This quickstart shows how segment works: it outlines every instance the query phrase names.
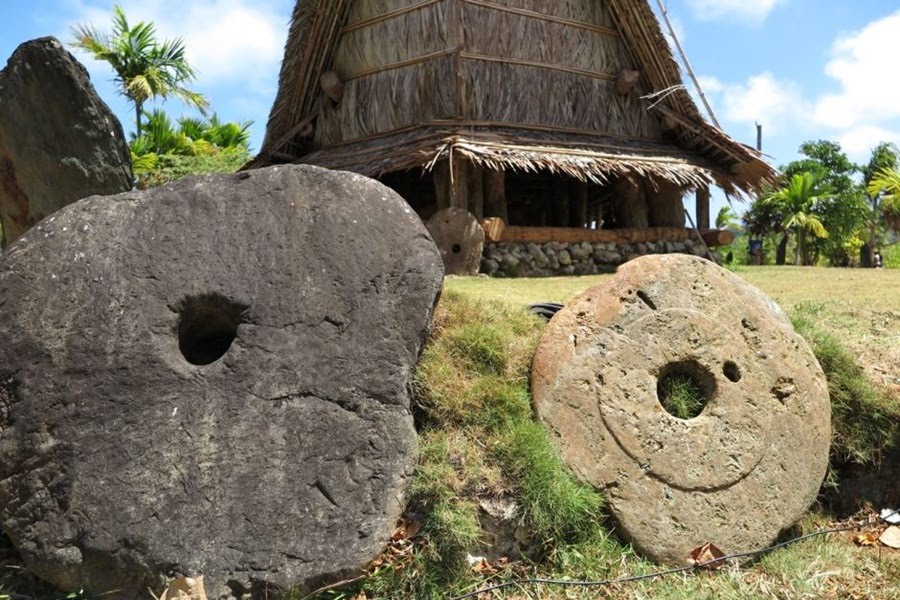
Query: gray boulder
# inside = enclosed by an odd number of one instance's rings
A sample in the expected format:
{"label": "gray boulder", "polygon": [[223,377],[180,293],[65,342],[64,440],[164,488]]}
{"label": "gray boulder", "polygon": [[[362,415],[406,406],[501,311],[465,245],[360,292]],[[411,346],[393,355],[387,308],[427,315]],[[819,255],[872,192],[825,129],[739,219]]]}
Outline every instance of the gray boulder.
{"label": "gray boulder", "polygon": [[204,574],[210,598],[248,593],[273,598],[292,585],[305,590],[358,572],[384,548],[402,508],[404,485],[414,465],[417,443],[410,407],[410,380],[442,282],[441,257],[419,218],[394,191],[362,176],[309,167],[283,166],[245,173],[190,178],[167,187],[84,200],[63,209],[27,232],[0,259],[0,522],[33,571],[65,590],[85,590],[118,598],[146,598],[148,587],[158,594],[166,576]]}
{"label": "gray boulder", "polygon": [[40,220],[66,205],[91,195],[110,195],[130,190],[133,182],[129,151],[121,124],[103,101],[97,96],[85,68],[54,38],[48,37],[27,42],[19,46],[0,73],[0,215],[7,245]]}

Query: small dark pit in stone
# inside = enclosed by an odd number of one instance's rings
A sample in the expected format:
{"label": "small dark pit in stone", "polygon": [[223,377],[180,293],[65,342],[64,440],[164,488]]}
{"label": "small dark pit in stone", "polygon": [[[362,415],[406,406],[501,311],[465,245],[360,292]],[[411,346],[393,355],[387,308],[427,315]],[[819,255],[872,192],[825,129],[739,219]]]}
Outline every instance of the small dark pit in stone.
{"label": "small dark pit in stone", "polygon": [[723,370],[724,375],[731,381],[736,383],[740,381],[742,376],[741,372],[737,364],[731,361],[727,361],[724,365]]}
{"label": "small dark pit in stone", "polygon": [[179,311],[179,319],[177,330],[179,341],[179,349],[186,360],[191,364],[200,366],[209,365],[223,357],[228,351],[237,334],[238,327],[246,307],[217,294],[188,297],[181,304]]}
{"label": "small dark pit in stone", "polygon": [[454,244],[450,250],[454,253],[452,254],[457,254],[461,253],[462,249],[461,245],[457,244]]}

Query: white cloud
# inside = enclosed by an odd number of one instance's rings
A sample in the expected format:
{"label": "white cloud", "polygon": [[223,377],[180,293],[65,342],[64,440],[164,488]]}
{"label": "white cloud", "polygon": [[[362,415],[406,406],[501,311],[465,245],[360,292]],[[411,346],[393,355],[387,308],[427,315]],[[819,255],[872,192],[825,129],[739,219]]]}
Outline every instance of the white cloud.
{"label": "white cloud", "polygon": [[768,134],[775,134],[791,125],[808,120],[809,104],[803,97],[802,91],[797,84],[789,80],[779,80],[772,73],[766,72],[750,77],[741,83],[724,83],[713,77],[700,77],[701,86],[719,108],[723,119],[733,123],[748,124],[762,123]]}
{"label": "white cloud", "polygon": [[[272,6],[273,2],[255,2],[249,0],[158,0],[151,2],[137,0],[122,0],[120,4],[131,23],[149,21],[154,23],[160,38],[181,37],[185,43],[188,59],[195,68],[204,83],[241,82],[251,85],[277,71],[282,57],[289,24],[282,15],[285,11]],[[71,23],[91,23],[104,32],[111,28],[111,6],[105,2],[98,4],[91,0],[80,0]]]}
{"label": "white cloud", "polygon": [[834,44],[832,58],[826,67],[826,73],[840,84],[840,91],[825,96],[817,102],[814,115],[817,122],[823,125],[839,128],[848,128],[860,125],[869,125],[880,120],[900,118],[900,77],[897,77],[897,42],[900,35],[900,10],[893,14],[872,22],[861,31],[841,36]]}
{"label": "white cloud", "polygon": [[900,145],[900,131],[872,125],[864,125],[847,130],[840,134],[838,140],[842,148],[851,158],[858,161],[865,161],[870,157],[872,149],[882,142],[892,142]]}
{"label": "white cloud", "polygon": [[774,10],[776,6],[785,2],[787,0],[688,0],[688,4],[696,17],[702,20],[714,20],[722,18],[731,18],[758,23],[763,21]]}

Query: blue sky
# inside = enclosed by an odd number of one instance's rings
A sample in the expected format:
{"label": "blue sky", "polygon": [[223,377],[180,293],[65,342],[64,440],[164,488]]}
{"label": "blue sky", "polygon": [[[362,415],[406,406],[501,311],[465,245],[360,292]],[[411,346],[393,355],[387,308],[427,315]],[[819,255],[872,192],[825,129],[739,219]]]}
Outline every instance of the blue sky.
{"label": "blue sky", "polygon": [[[880,141],[900,142],[900,52],[900,2],[893,0],[666,0],[667,9],[691,62],[724,129],[735,139],[755,145],[757,121],[764,126],[764,151],[777,166],[796,158],[798,146],[807,139],[838,140],[855,161],[866,162],[870,149]],[[252,144],[258,150],[277,87],[277,79],[293,1],[283,0],[119,0],[131,20],[153,20],[162,37],[182,36],[190,57],[200,74],[194,88],[208,96],[215,111],[225,120],[254,120]],[[113,0],[0,0],[0,64],[23,40],[53,34],[65,42],[71,40],[70,25],[90,22],[108,30]],[[97,90],[119,116],[128,132],[133,129],[130,106],[116,93],[108,66],[79,55],[90,71]],[[165,108],[175,115],[192,113],[173,100]]]}

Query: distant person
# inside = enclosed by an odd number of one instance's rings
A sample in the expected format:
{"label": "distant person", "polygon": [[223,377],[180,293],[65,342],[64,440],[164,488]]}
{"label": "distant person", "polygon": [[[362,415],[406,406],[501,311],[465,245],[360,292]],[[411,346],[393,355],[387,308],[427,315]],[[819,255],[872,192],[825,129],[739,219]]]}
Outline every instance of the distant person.
{"label": "distant person", "polygon": [[879,250],[875,250],[873,257],[873,267],[877,269],[878,268],[883,268],[883,259],[881,254]]}

